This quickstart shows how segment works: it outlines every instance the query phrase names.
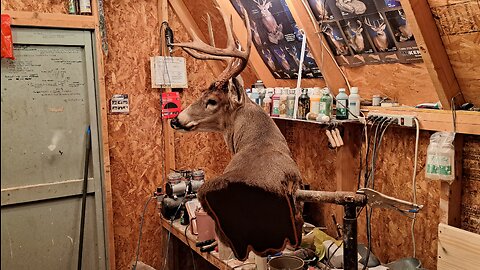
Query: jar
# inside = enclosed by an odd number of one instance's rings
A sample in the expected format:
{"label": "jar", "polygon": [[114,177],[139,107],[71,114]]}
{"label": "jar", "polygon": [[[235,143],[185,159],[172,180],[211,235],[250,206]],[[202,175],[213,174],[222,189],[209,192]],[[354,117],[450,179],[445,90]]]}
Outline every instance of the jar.
{"label": "jar", "polygon": [[380,106],[381,100],[381,99],[380,95],[373,95],[372,102],[372,106]]}

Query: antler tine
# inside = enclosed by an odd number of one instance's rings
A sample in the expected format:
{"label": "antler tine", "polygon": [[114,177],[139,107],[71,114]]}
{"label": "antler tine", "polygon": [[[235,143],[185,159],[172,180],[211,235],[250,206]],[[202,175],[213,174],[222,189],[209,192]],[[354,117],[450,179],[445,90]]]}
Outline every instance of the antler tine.
{"label": "antler tine", "polygon": [[208,12],[207,15],[207,21],[208,29],[209,33],[210,43],[211,46],[215,47],[215,43],[213,30],[212,27],[211,18]]}
{"label": "antler tine", "polygon": [[[245,9],[242,9],[247,29],[247,44],[244,52],[240,49],[236,48],[236,41],[233,34],[233,28],[232,17],[225,14],[217,5],[217,9],[219,9],[225,24],[227,35],[227,44],[226,48],[217,48],[212,45],[208,45],[202,40],[192,31],[192,42],[175,43],[172,45],[180,47],[195,58],[205,60],[220,60],[227,61],[227,66],[223,72],[220,75],[215,83],[217,86],[227,81],[231,78],[237,76],[247,65],[251,47],[252,39],[252,34],[249,17]],[[210,35],[213,36],[213,31],[210,30],[212,26],[209,26]]]}

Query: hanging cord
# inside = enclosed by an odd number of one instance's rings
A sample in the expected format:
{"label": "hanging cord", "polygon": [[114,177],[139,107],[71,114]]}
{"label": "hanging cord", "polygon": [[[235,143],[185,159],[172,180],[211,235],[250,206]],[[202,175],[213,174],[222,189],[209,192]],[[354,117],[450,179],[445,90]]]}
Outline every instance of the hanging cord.
{"label": "hanging cord", "polygon": [[453,130],[455,136],[456,134],[456,105],[455,98],[458,96],[463,94],[460,92],[457,93],[457,94],[452,97],[450,102],[452,114],[453,126]]}
{"label": "hanging cord", "polygon": [[[416,135],[415,148],[414,167],[412,179],[412,185],[413,203],[415,204],[417,203],[416,196],[416,174],[417,166],[418,154],[419,134],[420,133],[419,122],[415,117],[414,119],[416,126]],[[413,216],[411,228],[412,241],[413,245],[413,258],[415,258],[416,254],[416,246],[414,229],[415,225],[416,217],[416,213],[413,213]]]}
{"label": "hanging cord", "polygon": [[175,218],[183,203],[183,200],[177,208],[173,216],[171,217],[170,222],[170,227],[167,238],[166,245],[166,251],[164,255],[164,261],[162,269],[165,270],[166,268],[167,259],[168,257],[169,245],[171,234],[171,232],[173,228],[173,223]]}
{"label": "hanging cord", "polygon": [[144,222],[144,219],[147,207],[150,202],[153,198],[155,198],[156,197],[153,196],[149,197],[144,206],[141,218],[141,221],[139,231],[139,236],[137,246],[135,263],[132,269],[135,270],[136,270],[137,265],[140,251],[140,248],[142,236],[142,230]]}

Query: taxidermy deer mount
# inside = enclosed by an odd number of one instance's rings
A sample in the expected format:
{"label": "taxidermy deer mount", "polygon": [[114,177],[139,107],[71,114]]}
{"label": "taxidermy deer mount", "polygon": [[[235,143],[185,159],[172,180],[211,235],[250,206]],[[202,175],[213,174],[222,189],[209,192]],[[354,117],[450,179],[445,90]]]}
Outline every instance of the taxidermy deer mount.
{"label": "taxidermy deer mount", "polygon": [[233,156],[222,175],[206,182],[199,191],[198,195],[200,203],[207,213],[214,219],[219,240],[230,246],[238,259],[245,260],[250,250],[261,256],[272,254],[284,249],[287,244],[295,247],[300,244],[303,221],[301,217],[301,204],[295,204],[295,193],[301,183],[301,177],[284,137],[272,119],[256,104],[247,97],[240,74],[247,64],[252,40],[252,33],[247,12],[243,10],[248,35],[246,48],[242,51],[233,36],[232,17],[226,15],[217,7],[221,14],[226,28],[227,44],[224,49],[209,45],[193,34],[193,42],[172,44],[183,49],[193,57],[206,60],[221,60],[227,63],[226,68],[204,92],[199,99],[189,106],[171,121],[171,127],[180,131],[222,132],[226,143]]}

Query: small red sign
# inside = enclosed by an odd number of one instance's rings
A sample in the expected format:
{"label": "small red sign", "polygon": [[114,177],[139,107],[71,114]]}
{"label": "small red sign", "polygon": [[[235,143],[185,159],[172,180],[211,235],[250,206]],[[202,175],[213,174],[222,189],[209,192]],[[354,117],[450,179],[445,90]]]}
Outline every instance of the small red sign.
{"label": "small red sign", "polygon": [[5,14],[1,14],[1,58],[4,58],[15,59],[13,55],[13,42],[11,28],[11,18],[9,15]]}
{"label": "small red sign", "polygon": [[181,101],[180,96],[178,92],[165,92],[163,93],[162,94],[162,117],[167,119],[174,118],[181,112]]}

